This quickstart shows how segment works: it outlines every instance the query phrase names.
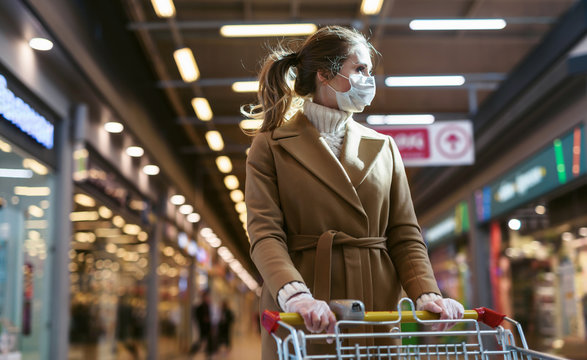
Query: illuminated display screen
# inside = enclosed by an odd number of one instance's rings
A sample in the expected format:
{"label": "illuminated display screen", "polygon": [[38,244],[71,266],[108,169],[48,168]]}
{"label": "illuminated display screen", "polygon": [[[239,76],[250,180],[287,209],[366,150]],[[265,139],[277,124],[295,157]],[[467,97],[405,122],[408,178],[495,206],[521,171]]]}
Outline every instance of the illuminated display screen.
{"label": "illuminated display screen", "polygon": [[13,92],[8,89],[6,79],[0,74],[0,115],[41,144],[48,149],[52,149],[54,144],[54,125],[41,115],[36,112],[33,108],[19,97],[15,96]]}

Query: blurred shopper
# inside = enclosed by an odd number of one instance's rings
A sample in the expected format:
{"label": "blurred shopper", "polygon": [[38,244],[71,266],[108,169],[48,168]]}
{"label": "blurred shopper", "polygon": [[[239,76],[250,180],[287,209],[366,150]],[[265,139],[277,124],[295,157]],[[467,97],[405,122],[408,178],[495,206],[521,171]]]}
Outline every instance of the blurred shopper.
{"label": "blurred shopper", "polygon": [[234,315],[225,299],[222,304],[221,315],[220,320],[218,324],[218,349],[223,345],[225,346],[227,350],[230,350],[231,344],[231,330],[232,324],[234,320]]}
{"label": "blurred shopper", "polygon": [[212,327],[210,301],[210,295],[208,290],[202,291],[202,300],[200,304],[192,308],[192,318],[194,319],[199,330],[199,339],[191,346],[190,353],[193,354],[197,353],[205,343],[206,354],[209,359],[214,352],[214,345]]}
{"label": "blurred shopper", "polygon": [[[452,299],[443,299],[436,283],[414,211],[403,163],[393,139],[363,126],[353,120],[353,114],[362,112],[373,100],[375,93],[375,79],[371,74],[373,57],[377,52],[361,33],[356,30],[335,26],[320,28],[295,50],[278,49],[269,55],[259,75],[259,104],[241,108],[244,115],[264,120],[253,142],[247,160],[246,199],[252,258],[264,280],[260,304],[261,309],[301,313],[308,330],[312,332],[332,331],[336,319],[326,303],[331,299],[358,299],[364,302],[367,310],[388,310],[396,308],[402,287],[417,304],[417,308],[440,313],[443,320],[463,317],[463,306]],[[263,360],[277,357],[274,340],[263,330]]]}

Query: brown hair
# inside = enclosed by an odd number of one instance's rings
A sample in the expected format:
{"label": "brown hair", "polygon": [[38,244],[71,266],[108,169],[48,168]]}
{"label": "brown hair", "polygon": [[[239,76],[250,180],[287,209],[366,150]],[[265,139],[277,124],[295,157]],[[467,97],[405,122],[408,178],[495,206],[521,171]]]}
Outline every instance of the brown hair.
{"label": "brown hair", "polygon": [[[305,40],[297,51],[292,51],[280,46],[272,51],[266,58],[259,74],[258,104],[248,104],[249,111],[245,110],[247,106],[241,107],[241,113],[245,116],[255,119],[264,119],[259,131],[263,132],[273,130],[283,124],[288,113],[294,106],[298,105],[294,103],[297,97],[306,97],[313,94],[316,90],[315,78],[318,72],[324,73],[330,79],[336,75],[354,47],[361,44],[368,48],[372,57],[377,53],[373,47],[363,35],[356,30],[338,26],[329,26],[321,28]],[[295,79],[293,89],[287,83]]]}

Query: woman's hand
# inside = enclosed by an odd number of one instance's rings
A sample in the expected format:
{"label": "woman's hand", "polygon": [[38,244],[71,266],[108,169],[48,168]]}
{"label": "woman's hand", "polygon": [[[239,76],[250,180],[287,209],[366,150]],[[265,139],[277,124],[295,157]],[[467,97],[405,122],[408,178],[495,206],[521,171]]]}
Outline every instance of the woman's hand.
{"label": "woman's hand", "polygon": [[[440,314],[440,320],[460,319],[464,316],[464,307],[458,302],[450,298],[443,298],[436,294],[423,294],[417,301],[417,310],[424,310]],[[456,324],[454,323],[439,323],[431,326],[431,330],[436,331],[443,331],[452,327]]]}
{"label": "woman's hand", "polygon": [[330,309],[327,303],[323,301],[314,299],[309,293],[302,293],[288,299],[285,305],[285,311],[299,313],[304,320],[305,325],[308,330],[313,333],[319,333],[325,330],[328,333],[334,333],[334,327],[336,323],[336,319],[334,314]]}

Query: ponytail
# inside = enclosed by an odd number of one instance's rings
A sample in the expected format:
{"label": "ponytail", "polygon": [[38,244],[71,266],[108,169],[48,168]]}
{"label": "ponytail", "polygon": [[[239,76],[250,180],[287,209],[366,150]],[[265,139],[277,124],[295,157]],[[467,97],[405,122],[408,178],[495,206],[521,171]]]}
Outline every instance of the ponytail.
{"label": "ponytail", "polygon": [[241,114],[247,117],[255,119],[263,119],[263,123],[259,130],[260,132],[270,131],[282,125],[292,105],[295,94],[293,90],[290,86],[289,82],[295,79],[295,74],[292,68],[296,66],[298,61],[296,53],[287,53],[281,49],[270,54],[266,59],[259,75],[259,85],[258,98],[259,104],[255,105],[248,105],[249,111],[245,110],[245,106],[241,107]]}

